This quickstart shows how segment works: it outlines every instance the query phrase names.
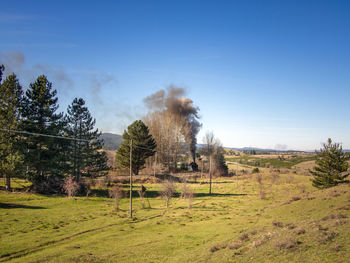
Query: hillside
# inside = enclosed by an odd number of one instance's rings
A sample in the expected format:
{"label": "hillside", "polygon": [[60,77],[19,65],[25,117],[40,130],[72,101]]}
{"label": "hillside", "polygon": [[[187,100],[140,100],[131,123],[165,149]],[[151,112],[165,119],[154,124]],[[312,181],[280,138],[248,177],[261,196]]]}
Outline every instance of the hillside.
{"label": "hillside", "polygon": [[102,147],[106,150],[116,150],[120,145],[123,140],[121,135],[109,133],[102,133],[101,135],[101,139],[102,139],[104,143],[104,147]]}
{"label": "hillside", "polygon": [[[165,203],[158,194],[162,186],[158,183],[142,183],[147,187],[151,209],[142,209],[142,202],[137,196],[136,191],[140,185],[135,185],[134,220],[128,219],[128,198],[121,199],[121,212],[114,211],[114,200],[105,197],[106,189],[100,186],[90,194],[96,197],[79,197],[72,199],[64,197],[53,197],[24,193],[14,193],[10,194],[0,191],[0,236],[0,261],[21,262],[194,262],[350,262],[350,184],[345,184],[325,190],[317,190],[311,186],[310,177],[292,174],[269,174],[265,169],[259,180],[259,175],[248,175],[235,178],[218,178],[214,180],[212,197],[208,195],[207,179],[198,180],[187,185],[197,194],[192,201],[192,207],[188,208],[188,201],[177,197],[172,199],[170,208],[166,210]],[[177,191],[183,188],[178,183]]]}

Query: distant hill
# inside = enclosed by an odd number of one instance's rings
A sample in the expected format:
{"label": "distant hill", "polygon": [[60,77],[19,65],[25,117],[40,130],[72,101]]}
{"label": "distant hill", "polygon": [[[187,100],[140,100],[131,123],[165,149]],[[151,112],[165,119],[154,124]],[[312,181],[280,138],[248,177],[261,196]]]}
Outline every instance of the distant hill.
{"label": "distant hill", "polygon": [[[308,151],[292,150],[281,150],[271,149],[267,149],[252,147],[244,147],[240,148],[230,147],[225,147],[224,145],[224,148],[236,151],[241,151],[241,152],[245,151],[249,151],[254,150],[257,152],[261,153],[262,152],[273,152],[286,153],[290,152],[290,153],[294,152],[298,152],[303,153],[301,152],[306,152]],[[203,144],[197,144],[197,147],[200,148],[205,147],[205,145]],[[345,149],[344,151],[346,151]]]}
{"label": "distant hill", "polygon": [[107,150],[116,150],[120,145],[123,140],[121,135],[110,133],[102,133],[101,135],[101,139],[102,139],[104,143],[104,147],[103,148]]}

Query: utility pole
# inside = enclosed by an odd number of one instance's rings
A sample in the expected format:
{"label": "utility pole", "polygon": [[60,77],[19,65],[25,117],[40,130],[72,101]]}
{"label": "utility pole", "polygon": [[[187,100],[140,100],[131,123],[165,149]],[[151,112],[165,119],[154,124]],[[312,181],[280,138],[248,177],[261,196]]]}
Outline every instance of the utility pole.
{"label": "utility pole", "polygon": [[238,164],[236,161],[236,185],[238,188]]}
{"label": "utility pole", "polygon": [[133,142],[131,138],[130,143],[130,209],[129,207],[130,218],[132,218],[132,172],[133,174],[132,169],[132,154]]}
{"label": "utility pole", "polygon": [[212,155],[210,155],[209,160],[209,170],[210,184],[209,195],[211,195],[212,181]]}

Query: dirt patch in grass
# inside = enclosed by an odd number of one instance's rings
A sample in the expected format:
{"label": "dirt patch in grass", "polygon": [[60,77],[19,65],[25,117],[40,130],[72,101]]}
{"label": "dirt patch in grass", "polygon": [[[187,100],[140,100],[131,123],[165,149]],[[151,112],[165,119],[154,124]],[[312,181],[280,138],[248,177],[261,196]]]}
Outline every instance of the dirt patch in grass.
{"label": "dirt patch in grass", "polygon": [[278,227],[284,227],[284,224],[282,222],[278,221],[274,221],[272,222],[273,226]]}
{"label": "dirt patch in grass", "polygon": [[322,234],[318,239],[319,242],[323,244],[325,244],[329,242],[332,242],[338,235],[338,233],[331,231],[327,232],[322,233]]}
{"label": "dirt patch in grass", "polygon": [[249,240],[249,235],[246,233],[243,234],[239,237],[240,241],[245,242]]}
{"label": "dirt patch in grass", "polygon": [[242,247],[242,243],[240,242],[234,242],[228,245],[229,250],[230,249],[233,250],[240,249],[238,248]]}
{"label": "dirt patch in grass", "polygon": [[215,252],[222,249],[224,249],[228,246],[225,244],[217,244],[215,245],[210,248],[210,252],[214,253]]}
{"label": "dirt patch in grass", "polygon": [[306,232],[307,231],[303,228],[298,228],[293,232],[298,235],[305,234]]}
{"label": "dirt patch in grass", "polygon": [[280,250],[289,250],[294,248],[298,246],[298,245],[302,243],[296,239],[292,237],[288,238],[287,238],[280,240],[278,240],[275,245],[276,248]]}

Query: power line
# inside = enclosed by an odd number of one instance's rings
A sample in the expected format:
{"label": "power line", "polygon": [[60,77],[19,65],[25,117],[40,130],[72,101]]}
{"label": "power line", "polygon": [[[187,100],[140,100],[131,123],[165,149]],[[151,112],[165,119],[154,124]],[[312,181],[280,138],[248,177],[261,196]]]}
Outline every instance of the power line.
{"label": "power line", "polygon": [[9,132],[23,134],[39,136],[54,138],[63,139],[79,141],[89,142],[90,140],[81,139],[73,138],[74,137],[61,136],[53,135],[43,134],[31,132],[21,130],[17,130],[5,129],[0,128],[0,131],[7,132]]}

